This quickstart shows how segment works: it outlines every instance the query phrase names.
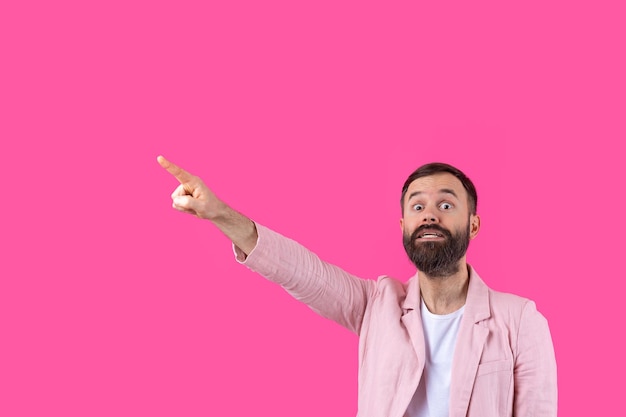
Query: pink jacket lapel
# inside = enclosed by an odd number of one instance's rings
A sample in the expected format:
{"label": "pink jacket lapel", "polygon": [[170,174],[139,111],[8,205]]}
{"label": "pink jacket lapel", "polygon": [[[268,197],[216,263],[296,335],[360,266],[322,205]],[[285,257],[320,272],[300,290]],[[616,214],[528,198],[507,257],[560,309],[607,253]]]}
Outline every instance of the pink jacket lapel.
{"label": "pink jacket lapel", "polygon": [[464,313],[457,339],[452,368],[450,396],[450,417],[465,417],[467,412],[480,360],[489,332],[488,328],[481,325],[480,322],[490,317],[490,309],[488,288],[474,270],[470,266],[470,279]]}

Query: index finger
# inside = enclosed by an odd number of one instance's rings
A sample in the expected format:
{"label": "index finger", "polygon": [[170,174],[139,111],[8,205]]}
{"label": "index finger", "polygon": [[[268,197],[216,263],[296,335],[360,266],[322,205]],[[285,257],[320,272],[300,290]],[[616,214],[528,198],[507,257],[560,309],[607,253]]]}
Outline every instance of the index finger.
{"label": "index finger", "polygon": [[191,182],[194,177],[193,175],[171,162],[162,156],[160,154],[157,158],[158,163],[172,175],[182,184]]}

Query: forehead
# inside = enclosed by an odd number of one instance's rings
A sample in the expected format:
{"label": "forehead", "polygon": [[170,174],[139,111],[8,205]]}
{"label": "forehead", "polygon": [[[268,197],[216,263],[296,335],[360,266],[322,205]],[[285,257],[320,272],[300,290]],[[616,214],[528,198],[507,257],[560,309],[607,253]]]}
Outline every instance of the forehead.
{"label": "forehead", "polygon": [[460,180],[450,173],[439,173],[427,176],[416,179],[408,187],[406,195],[407,198],[413,194],[428,196],[440,194],[450,194],[445,191],[447,190],[452,191],[461,200],[465,200],[467,197],[467,193]]}

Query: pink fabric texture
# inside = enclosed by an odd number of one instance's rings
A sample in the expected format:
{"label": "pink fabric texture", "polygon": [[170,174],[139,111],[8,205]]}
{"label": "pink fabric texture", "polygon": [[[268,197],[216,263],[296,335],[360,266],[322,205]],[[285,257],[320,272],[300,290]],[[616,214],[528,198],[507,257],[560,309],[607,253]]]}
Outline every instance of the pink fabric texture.
{"label": "pink fabric texture", "polygon": [[[377,280],[360,279],[331,264],[323,262],[314,254],[296,242],[257,224],[259,238],[256,247],[247,258],[238,248],[234,248],[238,261],[270,280],[282,286],[286,291],[321,315],[335,321],[359,335],[359,384],[358,417],[402,417],[419,383],[424,366],[425,350],[420,311],[420,294],[417,275],[405,283],[383,275]],[[494,417],[515,416],[552,417],[557,415],[557,377],[555,356],[547,320],[536,310],[534,302],[518,296],[494,291],[487,286],[471,266],[467,300],[454,354],[450,400],[450,417]]]}

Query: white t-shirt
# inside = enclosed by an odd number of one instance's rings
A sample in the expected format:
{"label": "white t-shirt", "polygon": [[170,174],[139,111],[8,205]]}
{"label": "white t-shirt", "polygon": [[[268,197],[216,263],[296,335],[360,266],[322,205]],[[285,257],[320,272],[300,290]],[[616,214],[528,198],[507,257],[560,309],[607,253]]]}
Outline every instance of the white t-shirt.
{"label": "white t-shirt", "polygon": [[422,299],[421,306],[421,314],[426,346],[426,360],[422,378],[404,417],[449,417],[449,402],[452,361],[457,337],[464,309],[464,306],[452,313],[444,315],[437,315],[430,312]]}

